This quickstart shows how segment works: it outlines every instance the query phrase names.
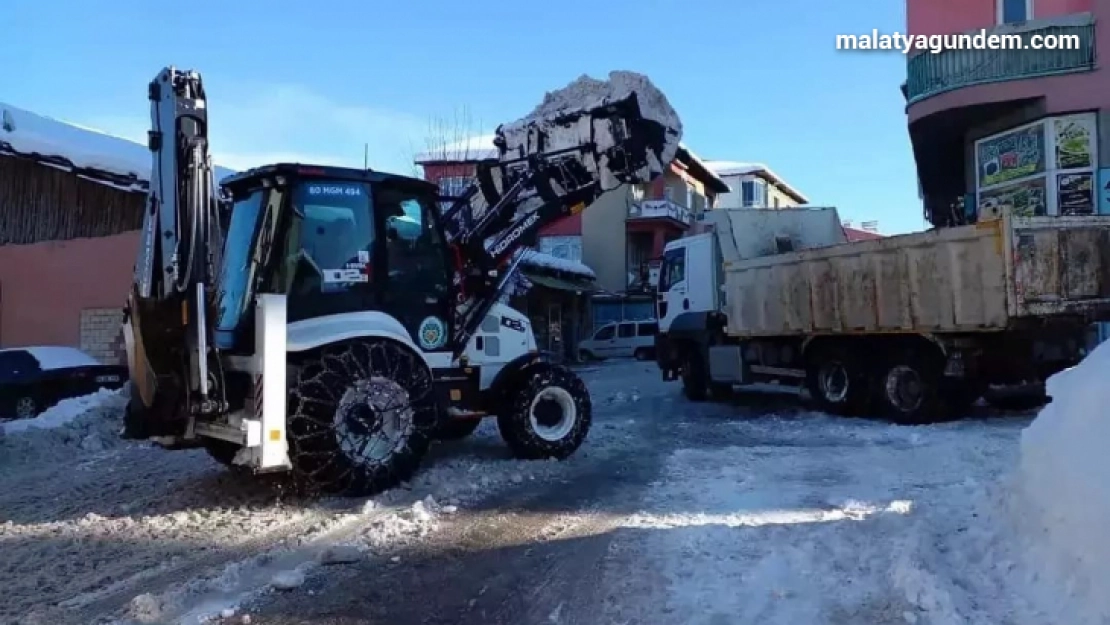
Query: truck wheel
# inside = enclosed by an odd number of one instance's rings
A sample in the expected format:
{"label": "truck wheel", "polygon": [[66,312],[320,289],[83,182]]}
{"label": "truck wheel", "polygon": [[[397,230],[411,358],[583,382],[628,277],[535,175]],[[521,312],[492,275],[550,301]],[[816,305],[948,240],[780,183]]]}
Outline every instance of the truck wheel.
{"label": "truck wheel", "polygon": [[412,477],[429,446],[429,434],[434,423],[435,409],[431,372],[419,354],[394,340],[373,338],[330,345],[318,351],[313,358],[301,363],[290,392],[288,410],[289,451],[295,475],[310,486],[327,492],[353,496],[366,496],[389,488]]}
{"label": "truck wheel", "polygon": [[528,459],[565,459],[574,453],[586,438],[592,419],[592,407],[590,395],[583,381],[567,368],[560,366],[543,366],[530,373],[517,390],[509,392],[509,410],[498,416],[498,427],[502,437],[517,458]]}
{"label": "truck wheel", "polygon": [[846,349],[834,347],[820,348],[810,359],[806,371],[806,383],[808,391],[820,410],[832,414],[846,416],[861,416],[866,413],[870,397],[869,382],[866,368],[858,358],[851,355]]}
{"label": "truck wheel", "polygon": [[474,433],[481,423],[481,418],[456,418],[443,421],[436,425],[432,435],[434,439],[441,440],[459,440],[464,439]]}
{"label": "truck wheel", "polygon": [[939,358],[929,358],[919,354],[908,352],[891,357],[883,366],[879,367],[875,382],[876,402],[882,415],[899,424],[912,425],[935,423],[947,419],[948,412],[941,396],[943,365]]}
{"label": "truck wheel", "polygon": [[699,402],[705,401],[709,396],[709,385],[706,364],[700,357],[696,350],[690,348],[687,352],[687,358],[684,364],[681,379],[684,396],[690,401]]}

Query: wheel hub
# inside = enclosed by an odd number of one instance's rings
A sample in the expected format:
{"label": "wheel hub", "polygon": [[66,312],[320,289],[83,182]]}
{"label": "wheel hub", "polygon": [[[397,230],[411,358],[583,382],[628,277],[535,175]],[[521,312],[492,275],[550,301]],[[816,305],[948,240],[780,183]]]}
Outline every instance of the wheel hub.
{"label": "wheel hub", "polygon": [[850,386],[849,376],[846,368],[843,363],[836,362],[827,364],[821,368],[818,378],[820,388],[826,400],[833,403],[843,402],[847,397]]}
{"label": "wheel hub", "polygon": [[20,418],[30,418],[34,416],[35,410],[35,405],[33,399],[25,397],[18,400],[16,407],[16,415]]}
{"label": "wheel hub", "polygon": [[554,386],[545,389],[538,393],[532,401],[529,410],[529,416],[533,430],[539,438],[550,441],[560,441],[574,429],[578,416],[577,407],[570,392],[560,387]]}
{"label": "wheel hub", "polygon": [[885,390],[890,403],[901,411],[909,412],[919,408],[924,398],[924,384],[918,372],[908,366],[898,366],[891,369],[886,378]]}
{"label": "wheel hub", "polygon": [[386,378],[375,377],[367,380],[359,380],[345,391],[339,401],[335,416],[335,434],[342,448],[350,455],[361,457],[368,461],[377,462],[384,461],[405,438],[413,423],[414,412],[406,390],[394,381]]}

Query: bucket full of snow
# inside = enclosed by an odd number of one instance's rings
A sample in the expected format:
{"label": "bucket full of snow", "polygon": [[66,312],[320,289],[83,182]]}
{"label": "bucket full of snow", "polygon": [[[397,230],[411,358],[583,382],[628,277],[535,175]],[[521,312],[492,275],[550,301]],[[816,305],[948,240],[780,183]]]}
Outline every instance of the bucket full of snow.
{"label": "bucket full of snow", "polygon": [[1110,521],[1110,388],[1106,380],[1110,366],[1110,341],[1100,345],[1076,366],[1056,374],[1047,381],[1046,390],[1051,401],[1022,433],[1020,472],[1027,512],[1025,521],[1033,526],[1036,546],[1044,563],[1062,577],[1062,581],[1080,593],[1089,588],[1101,597],[1099,609],[1110,610],[1110,595],[1101,592],[1101,584],[1110,578],[1110,541],[1105,540]]}
{"label": "bucket full of snow", "polygon": [[529,156],[570,151],[599,180],[602,192],[614,189],[623,184],[645,183],[660,175],[675,157],[682,135],[681,121],[663,93],[645,75],[626,71],[613,71],[605,81],[584,75],[563,88],[546,94],[542,102],[530,114],[519,120],[498,127],[494,141],[502,162],[525,158]]}

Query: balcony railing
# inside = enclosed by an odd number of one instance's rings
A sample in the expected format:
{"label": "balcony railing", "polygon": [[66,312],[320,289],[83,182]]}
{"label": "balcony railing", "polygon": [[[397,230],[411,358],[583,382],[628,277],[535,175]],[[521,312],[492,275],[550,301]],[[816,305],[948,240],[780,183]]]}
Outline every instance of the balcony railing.
{"label": "balcony railing", "polygon": [[669,200],[648,200],[630,204],[628,218],[639,219],[671,219],[687,225],[692,223],[692,212],[687,208],[679,205]]}
{"label": "balcony railing", "polygon": [[[1088,14],[1053,19],[1033,21],[1020,25],[1004,25],[987,31],[986,35],[1015,36],[1020,37],[1025,49],[1010,45],[1008,49],[947,49],[939,53],[924,51],[909,58],[907,68],[907,81],[904,90],[908,105],[945,92],[975,85],[1093,70],[1095,57],[1095,24]],[[1038,43],[1043,46],[1048,35],[1056,36],[1058,49],[1032,49],[1033,38],[1039,36]],[[1058,37],[1078,37],[1079,47],[1064,49],[1064,41]]]}

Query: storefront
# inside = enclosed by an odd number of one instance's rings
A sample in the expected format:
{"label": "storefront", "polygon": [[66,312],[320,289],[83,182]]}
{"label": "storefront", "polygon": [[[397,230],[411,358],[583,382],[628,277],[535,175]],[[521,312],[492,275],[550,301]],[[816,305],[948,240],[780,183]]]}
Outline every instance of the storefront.
{"label": "storefront", "polygon": [[982,139],[975,143],[975,211],[979,219],[988,219],[1005,208],[1020,216],[1090,215],[1099,212],[1099,185],[1097,116],[1094,112],[1044,118]]}

